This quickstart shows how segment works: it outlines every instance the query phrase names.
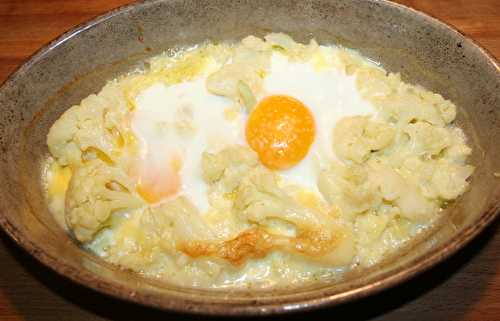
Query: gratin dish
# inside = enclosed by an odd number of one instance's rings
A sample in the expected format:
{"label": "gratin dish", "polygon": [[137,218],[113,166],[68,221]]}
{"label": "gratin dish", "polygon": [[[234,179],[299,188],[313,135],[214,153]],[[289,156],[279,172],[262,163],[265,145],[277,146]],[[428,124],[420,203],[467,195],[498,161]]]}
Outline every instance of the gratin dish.
{"label": "gratin dish", "polygon": [[[6,81],[0,89],[0,179],[3,198],[0,204],[0,223],[11,237],[43,263],[71,279],[102,292],[140,303],[166,309],[195,313],[245,315],[277,313],[337,304],[367,295],[401,282],[437,263],[458,250],[495,218],[500,207],[499,164],[495,157],[500,151],[497,142],[500,138],[500,79],[497,61],[473,42],[439,21],[408,8],[385,1],[235,1],[218,0],[207,4],[200,1],[146,1],[123,7],[90,21],[63,35],[38,52]],[[458,107],[457,123],[465,132],[474,151],[470,161],[477,168],[472,178],[470,190],[448,208],[445,217],[430,234],[425,234],[397,257],[362,273],[349,274],[339,282],[320,283],[297,289],[256,291],[217,291],[186,289],[152,281],[110,265],[84,251],[60,229],[48,211],[41,182],[43,163],[48,154],[45,138],[52,123],[70,106],[102,87],[106,81],[137,67],[147,58],[166,50],[197,44],[208,39],[215,42],[240,39],[251,34],[261,36],[271,31],[287,33],[302,42],[314,37],[321,43],[334,43],[358,50],[367,57],[379,62],[389,71],[400,72],[405,81],[419,84],[455,102]]]}

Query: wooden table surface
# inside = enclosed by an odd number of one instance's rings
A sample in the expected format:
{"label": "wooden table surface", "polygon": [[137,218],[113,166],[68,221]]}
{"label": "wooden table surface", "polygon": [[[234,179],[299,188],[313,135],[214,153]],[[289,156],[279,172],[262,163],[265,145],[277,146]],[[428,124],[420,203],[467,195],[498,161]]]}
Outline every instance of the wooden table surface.
{"label": "wooden table surface", "polygon": [[[307,319],[336,318],[340,320],[386,320],[403,321],[407,320],[424,321],[459,320],[474,321],[484,320],[491,321],[500,320],[500,235],[497,231],[500,224],[498,220],[464,249],[450,259],[409,282],[370,298],[340,307],[286,317],[286,319]],[[166,313],[122,302],[99,294],[66,280],[40,264],[15,245],[4,233],[0,231],[0,320],[58,321],[63,320],[176,320],[196,318]],[[128,0],[0,0],[0,83],[20,64],[43,44],[76,25],[103,12],[132,1]],[[451,24],[480,43],[498,58],[500,54],[500,0],[398,0],[400,2],[421,10]]]}

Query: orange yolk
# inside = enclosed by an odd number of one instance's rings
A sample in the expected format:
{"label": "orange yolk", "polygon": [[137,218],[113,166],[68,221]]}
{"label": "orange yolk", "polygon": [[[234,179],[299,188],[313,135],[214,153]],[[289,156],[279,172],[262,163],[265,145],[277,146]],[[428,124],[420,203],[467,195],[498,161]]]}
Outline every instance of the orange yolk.
{"label": "orange yolk", "polygon": [[142,198],[149,203],[156,203],[163,199],[173,196],[179,192],[181,184],[181,180],[179,171],[174,164],[169,164],[161,169],[153,167],[141,168],[138,172],[137,191]]}
{"label": "orange yolk", "polygon": [[251,148],[256,151],[262,163],[267,167],[271,169],[286,169],[292,167],[298,163],[306,156],[315,137],[315,125],[313,116],[307,107],[299,101],[291,97],[280,95],[265,97],[250,114],[246,127],[246,139]]}

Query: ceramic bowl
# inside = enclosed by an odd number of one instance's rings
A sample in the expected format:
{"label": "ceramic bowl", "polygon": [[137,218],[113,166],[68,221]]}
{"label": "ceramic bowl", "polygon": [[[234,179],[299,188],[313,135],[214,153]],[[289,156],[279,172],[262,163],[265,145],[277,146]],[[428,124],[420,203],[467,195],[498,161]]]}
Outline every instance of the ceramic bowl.
{"label": "ceramic bowl", "polygon": [[[185,312],[234,315],[254,315],[296,311],[337,304],[365,296],[404,281],[449,256],[467,243],[495,218],[500,208],[500,179],[493,174],[500,172],[500,79],[498,62],[475,43],[444,23],[407,7],[382,0],[353,1],[349,0],[215,0],[207,1],[185,0],[159,0],[141,2],[120,8],[79,26],[41,49],[6,80],[0,91],[0,224],[16,242],[44,264],[72,280],[113,296],[159,308]],[[214,41],[236,40],[251,34],[261,36],[271,31],[288,33],[301,42],[314,37],[321,44],[336,43],[358,50],[369,58],[379,62],[389,71],[400,72],[405,81],[419,84],[455,102],[459,109],[457,122],[466,132],[474,151],[470,161],[478,168],[472,178],[470,190],[448,208],[445,217],[432,234],[420,239],[396,258],[360,274],[353,274],[338,282],[328,282],[291,290],[245,291],[217,291],[186,289],[150,281],[110,265],[84,251],[60,229],[48,211],[41,182],[43,160],[47,157],[46,135],[52,123],[68,108],[102,87],[106,81],[140,65],[144,59],[170,48],[196,44],[208,39]]]}

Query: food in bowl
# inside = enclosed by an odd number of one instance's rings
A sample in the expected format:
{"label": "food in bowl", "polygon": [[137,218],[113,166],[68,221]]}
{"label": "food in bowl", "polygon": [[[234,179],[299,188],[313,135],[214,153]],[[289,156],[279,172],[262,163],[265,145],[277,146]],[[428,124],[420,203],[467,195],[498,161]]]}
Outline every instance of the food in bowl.
{"label": "food in bowl", "polygon": [[423,88],[403,82],[398,74],[390,73],[355,51],[333,45],[299,44],[287,35],[272,33],[261,39],[251,35],[237,43],[205,44],[153,57],[144,70],[135,71],[111,81],[97,94],[89,96],[65,112],[50,129],[47,140],[52,157],[47,161],[46,182],[49,207],[57,220],[85,248],[107,261],[150,277],[183,286],[210,288],[268,288],[300,285],[317,280],[339,278],[346,271],[374,266],[434,225],[448,204],[465,192],[474,168],[465,161],[471,152],[462,130],[453,124],[456,108],[453,103]]}

